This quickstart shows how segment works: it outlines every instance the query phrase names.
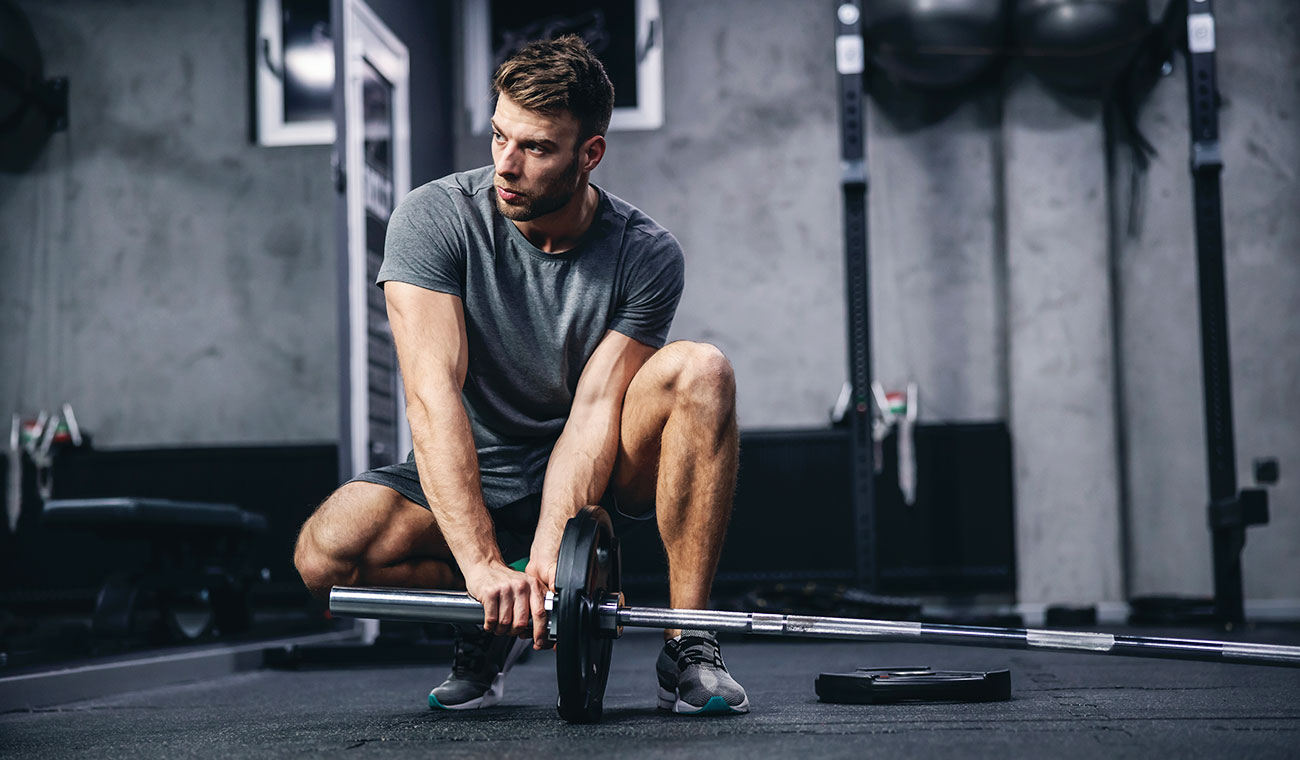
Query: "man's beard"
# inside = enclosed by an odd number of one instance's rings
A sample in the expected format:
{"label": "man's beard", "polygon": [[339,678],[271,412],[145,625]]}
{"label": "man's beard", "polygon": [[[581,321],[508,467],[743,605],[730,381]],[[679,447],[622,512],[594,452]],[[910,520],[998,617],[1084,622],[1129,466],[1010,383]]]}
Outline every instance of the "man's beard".
{"label": "man's beard", "polygon": [[558,210],[567,205],[576,193],[579,170],[578,158],[576,155],[570,166],[559,176],[548,182],[536,191],[531,191],[514,203],[508,203],[497,194],[496,199],[498,208],[502,215],[514,221],[527,222]]}

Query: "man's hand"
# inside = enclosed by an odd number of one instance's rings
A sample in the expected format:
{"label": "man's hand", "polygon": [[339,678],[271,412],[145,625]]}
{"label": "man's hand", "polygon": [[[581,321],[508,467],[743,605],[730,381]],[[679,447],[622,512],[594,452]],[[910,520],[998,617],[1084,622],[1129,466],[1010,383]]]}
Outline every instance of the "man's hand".
{"label": "man's hand", "polygon": [[552,525],[553,520],[539,519],[529,553],[529,563],[525,569],[526,573],[542,582],[547,590],[554,591],[559,548],[563,538],[563,531],[567,518],[560,520],[558,525]]}
{"label": "man's hand", "polygon": [[535,648],[540,649],[546,644],[546,613],[544,604],[545,586],[534,576],[514,570],[500,562],[492,562],[465,572],[467,592],[484,606],[484,630],[500,635],[514,635],[526,639],[531,632]]}
{"label": "man's hand", "polygon": [[541,583],[545,590],[554,591],[555,577],[557,566],[557,554],[553,552],[543,552],[539,554],[533,554],[524,572]]}

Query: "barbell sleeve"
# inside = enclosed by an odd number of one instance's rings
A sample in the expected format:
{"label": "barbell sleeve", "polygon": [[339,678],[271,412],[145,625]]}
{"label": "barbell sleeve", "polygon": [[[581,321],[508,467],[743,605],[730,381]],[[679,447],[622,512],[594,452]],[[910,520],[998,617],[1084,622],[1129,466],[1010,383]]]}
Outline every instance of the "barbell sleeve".
{"label": "barbell sleeve", "polygon": [[430,622],[484,624],[484,609],[481,603],[464,592],[390,588],[358,587],[333,587],[330,592],[329,607],[331,614],[337,616]]}

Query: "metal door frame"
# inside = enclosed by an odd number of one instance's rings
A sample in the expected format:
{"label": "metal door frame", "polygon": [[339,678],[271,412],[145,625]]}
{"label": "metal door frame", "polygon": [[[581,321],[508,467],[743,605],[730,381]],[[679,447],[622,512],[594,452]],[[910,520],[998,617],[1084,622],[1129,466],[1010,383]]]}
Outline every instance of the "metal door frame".
{"label": "metal door frame", "polygon": [[[340,312],[341,342],[340,415],[342,426],[340,445],[340,476],[344,481],[369,468],[371,444],[368,433],[369,397],[367,314],[367,295],[375,286],[367,271],[365,226],[366,214],[366,170],[363,151],[364,131],[361,92],[363,65],[370,65],[393,86],[392,140],[393,170],[391,197],[393,205],[410,191],[410,62],[407,48],[363,0],[341,0],[341,26],[335,51],[341,52],[339,80],[342,84],[342,133],[336,144],[336,183],[340,187],[344,207],[343,246],[340,257]],[[398,461],[411,447],[411,436],[405,417],[405,400],[400,376],[397,372],[397,448],[392,461]],[[385,320],[383,328],[391,342],[391,333]]]}

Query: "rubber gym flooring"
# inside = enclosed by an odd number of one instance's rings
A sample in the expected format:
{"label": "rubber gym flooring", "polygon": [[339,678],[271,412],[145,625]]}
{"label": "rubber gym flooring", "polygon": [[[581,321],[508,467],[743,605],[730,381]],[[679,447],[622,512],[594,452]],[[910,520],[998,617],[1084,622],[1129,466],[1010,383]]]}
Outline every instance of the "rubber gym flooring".
{"label": "rubber gym flooring", "polygon": [[[0,714],[0,758],[410,757],[425,758],[651,757],[700,759],[785,757],[1142,758],[1300,757],[1300,669],[912,644],[741,639],[723,641],[728,667],[747,688],[754,706],[750,715],[716,718],[673,716],[655,710],[653,663],[661,641],[654,633],[636,632],[616,642],[602,724],[574,727],[556,716],[553,653],[536,654],[511,672],[501,706],[467,713],[431,712],[424,703],[428,689],[445,674],[445,666],[253,672],[56,707]],[[849,671],[864,666],[928,665],[937,669],[1012,670],[1013,697],[1010,702],[865,706],[819,704],[812,686],[817,673]],[[1272,643],[1300,643],[1295,629],[1250,637]],[[1198,631],[1159,631],[1163,635],[1210,637]]]}

